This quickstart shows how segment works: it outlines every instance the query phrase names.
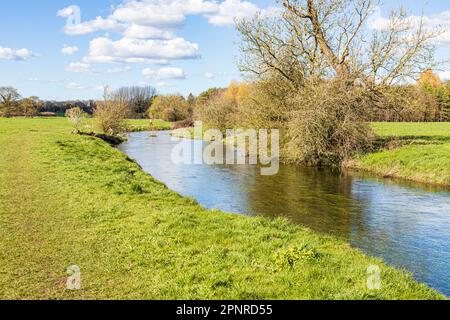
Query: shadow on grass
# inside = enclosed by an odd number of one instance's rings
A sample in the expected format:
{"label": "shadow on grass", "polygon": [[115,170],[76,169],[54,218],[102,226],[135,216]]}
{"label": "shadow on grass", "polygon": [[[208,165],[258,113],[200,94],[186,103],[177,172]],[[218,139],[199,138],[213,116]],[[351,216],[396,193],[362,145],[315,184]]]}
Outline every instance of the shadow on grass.
{"label": "shadow on grass", "polygon": [[450,143],[450,136],[399,136],[401,137],[394,136],[389,137],[377,137],[374,142],[372,148],[366,150],[366,153],[378,152],[383,151],[397,149],[405,146],[414,145],[438,145],[446,143]]}
{"label": "shadow on grass", "polygon": [[115,135],[102,134],[91,132],[88,133],[82,132],[77,133],[84,136],[89,136],[93,137],[98,138],[106,142],[112,146],[117,146],[125,141],[125,139],[119,136]]}

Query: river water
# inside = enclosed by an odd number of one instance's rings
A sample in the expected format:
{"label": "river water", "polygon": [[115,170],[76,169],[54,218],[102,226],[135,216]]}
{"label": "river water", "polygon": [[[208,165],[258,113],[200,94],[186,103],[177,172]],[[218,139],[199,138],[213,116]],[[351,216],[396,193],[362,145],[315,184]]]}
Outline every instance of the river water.
{"label": "river water", "polygon": [[259,166],[245,165],[197,165],[175,164],[171,159],[172,150],[178,143],[206,145],[206,142],[172,139],[169,132],[141,132],[130,134],[128,140],[118,148],[138,162],[144,170],[180,194],[194,198],[207,208],[251,216],[286,217],[317,232],[334,235],[347,241],[353,246],[372,256],[381,257],[387,264],[409,270],[417,280],[425,283],[450,297],[450,192],[442,189],[414,184],[400,180],[388,180],[365,174],[350,172],[338,173],[328,170],[282,165],[278,174],[273,176],[261,176]]}

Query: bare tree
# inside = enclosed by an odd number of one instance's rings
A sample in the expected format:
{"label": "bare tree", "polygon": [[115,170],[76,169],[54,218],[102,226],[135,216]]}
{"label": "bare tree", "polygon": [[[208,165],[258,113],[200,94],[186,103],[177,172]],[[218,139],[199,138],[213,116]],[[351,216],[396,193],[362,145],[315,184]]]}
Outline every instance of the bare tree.
{"label": "bare tree", "polygon": [[218,129],[225,133],[225,130],[233,127],[233,120],[234,115],[237,110],[236,106],[236,102],[234,98],[226,96],[225,92],[218,92],[213,95],[203,104],[199,107],[195,109],[194,116],[196,120],[202,121],[205,127],[209,128]]}
{"label": "bare tree", "polygon": [[156,89],[150,86],[144,87],[123,87],[116,90],[112,93],[113,99],[122,103],[127,104],[131,112],[130,116],[138,118],[143,118],[156,95],[157,92]]}
{"label": "bare tree", "polygon": [[240,65],[242,71],[250,72],[260,78],[271,72],[277,72],[296,88],[300,87],[306,82],[337,77],[342,78],[359,79],[369,85],[389,85],[395,82],[414,77],[433,63],[432,54],[435,48],[429,41],[443,32],[441,28],[429,29],[425,27],[423,17],[413,19],[408,17],[404,9],[392,12],[386,24],[375,28],[369,25],[369,18],[379,1],[369,0],[282,0],[283,10],[279,17],[267,18],[257,15],[254,19],[237,21],[237,29],[241,33],[243,58]]}
{"label": "bare tree", "polygon": [[435,47],[430,40],[442,34],[445,30],[440,27],[430,29],[426,27],[423,16],[416,18],[408,17],[404,8],[400,8],[400,10],[391,12],[390,17],[388,22],[373,33],[368,48],[369,53],[361,64],[364,73],[367,77],[370,85],[388,86],[410,80],[417,80],[423,71],[434,67],[438,64],[434,58]]}
{"label": "bare tree", "polygon": [[[255,90],[244,106],[239,106],[240,112],[253,123],[273,124],[282,130],[285,159],[314,165],[342,163],[371,144],[372,131],[367,124],[370,114],[379,114],[382,109],[391,111],[407,101],[411,106],[408,110],[414,109],[419,98],[425,102],[425,98],[404,89],[401,84],[417,77],[419,73],[433,64],[434,47],[431,40],[442,32],[440,28],[433,29],[425,28],[424,17],[409,17],[402,8],[391,13],[388,19],[381,19],[376,26],[370,18],[379,1],[374,0],[281,0],[282,10],[277,17],[268,17],[258,14],[254,18],[237,21],[237,28],[242,37],[241,48],[243,55],[240,65],[241,70],[250,74],[257,84],[268,83],[270,88],[277,88],[270,99],[276,101],[276,113],[268,99],[262,100]],[[407,92],[409,96],[406,100],[401,96]],[[398,112],[406,112],[403,106]]]}

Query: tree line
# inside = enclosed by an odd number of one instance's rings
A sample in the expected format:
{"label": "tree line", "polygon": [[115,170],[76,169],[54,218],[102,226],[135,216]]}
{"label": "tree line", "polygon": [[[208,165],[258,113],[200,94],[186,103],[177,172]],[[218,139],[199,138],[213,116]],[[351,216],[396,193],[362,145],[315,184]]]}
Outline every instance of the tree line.
{"label": "tree line", "polygon": [[[80,100],[58,101],[48,101],[42,100],[35,96],[23,98],[16,88],[10,87],[0,87],[0,116],[9,117],[19,116],[32,117],[41,115],[44,116],[63,116],[69,109],[78,108],[89,115],[93,115],[96,108],[99,102],[98,100]],[[143,118],[147,117],[147,111],[153,100],[157,94],[156,89],[152,87],[133,87],[120,88],[112,92],[110,98],[120,101],[127,105],[127,117],[132,118]]]}

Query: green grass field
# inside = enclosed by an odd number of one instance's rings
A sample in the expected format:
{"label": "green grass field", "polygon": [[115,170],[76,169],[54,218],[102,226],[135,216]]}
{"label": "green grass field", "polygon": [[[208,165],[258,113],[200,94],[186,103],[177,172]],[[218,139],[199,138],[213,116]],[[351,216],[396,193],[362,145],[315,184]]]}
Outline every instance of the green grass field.
{"label": "green grass field", "polygon": [[372,123],[372,127],[377,135],[383,137],[429,137],[437,139],[446,139],[450,140],[450,122],[434,123],[407,123],[403,122],[399,123],[387,122],[375,122],[377,123]]}
{"label": "green grass field", "polygon": [[450,123],[373,123],[375,134],[383,139],[393,140],[394,144],[399,144],[398,147],[394,147],[389,149],[365,155],[351,162],[350,166],[355,168],[367,170],[388,177],[399,177],[414,181],[439,185],[444,186],[450,186]]}
{"label": "green grass field", "polygon": [[131,131],[138,131],[157,130],[171,130],[172,128],[172,123],[161,120],[138,119],[132,119],[134,120],[128,120],[128,123]]}
{"label": "green grass field", "polygon": [[[0,299],[248,299],[435,299],[443,297],[427,287],[414,281],[409,274],[384,265],[380,260],[368,257],[341,241],[334,238],[317,234],[283,220],[271,220],[264,218],[252,218],[215,211],[208,211],[191,200],[180,196],[146,174],[123,154],[102,141],[92,137],[73,135],[66,119],[0,119],[0,141],[2,148],[0,155],[0,269]],[[66,289],[67,266],[76,265],[81,268],[81,290],[71,291]],[[373,264],[381,267],[381,290],[369,290],[366,285],[368,267]]]}

